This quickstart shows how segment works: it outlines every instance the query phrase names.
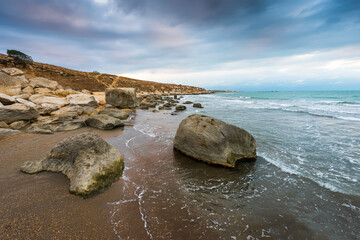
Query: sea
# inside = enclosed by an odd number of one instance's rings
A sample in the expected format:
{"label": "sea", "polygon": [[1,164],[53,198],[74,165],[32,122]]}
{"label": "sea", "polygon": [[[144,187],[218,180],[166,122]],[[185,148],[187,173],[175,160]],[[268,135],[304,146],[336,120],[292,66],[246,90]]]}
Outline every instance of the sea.
{"label": "sea", "polygon": [[[125,172],[117,186],[121,189],[118,201],[108,203],[112,208],[110,218],[114,231],[120,239],[300,239],[360,239],[360,91],[282,92],[271,91],[267,92],[231,92],[200,95],[183,95],[179,102],[191,101],[201,103],[204,108],[198,109],[188,105],[185,111],[171,115],[172,111],[162,111],[154,113],[150,110],[138,110],[131,127],[125,128],[123,134],[108,141],[120,150],[125,160]],[[232,169],[210,165],[187,157],[173,149],[173,140],[178,126],[182,120],[192,114],[201,114],[213,117],[242,128],[251,133],[256,138],[257,152],[257,161],[239,163],[236,169]]]}

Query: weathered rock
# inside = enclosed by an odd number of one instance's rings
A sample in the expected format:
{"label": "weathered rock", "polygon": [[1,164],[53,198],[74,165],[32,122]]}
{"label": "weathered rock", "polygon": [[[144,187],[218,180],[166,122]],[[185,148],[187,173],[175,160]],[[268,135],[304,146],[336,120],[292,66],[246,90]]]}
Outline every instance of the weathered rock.
{"label": "weathered rock", "polygon": [[203,115],[193,114],[188,117],[181,122],[176,134],[174,141],[174,148],[189,156],[209,163],[218,164],[229,167],[235,167],[237,161],[251,159],[256,159],[256,142],[253,136],[245,130],[229,124],[217,119]]}
{"label": "weathered rock", "polygon": [[16,121],[10,124],[10,128],[14,130],[21,130],[19,129],[23,128],[29,124],[29,122],[27,121]]}
{"label": "weathered rock", "polygon": [[16,98],[16,102],[23,104],[27,106],[32,107],[36,109],[38,106],[34,103],[30,101],[25,100],[21,98]]}
{"label": "weathered rock", "polygon": [[84,108],[78,105],[72,105],[68,106],[68,107],[64,109],[64,111],[71,112],[75,112],[79,115],[83,114],[84,112]]}
{"label": "weathered rock", "polygon": [[19,69],[15,68],[4,68],[0,70],[10,76],[19,76],[24,75],[24,72]]}
{"label": "weathered rock", "polygon": [[50,93],[53,91],[48,88],[35,88],[34,90],[35,94],[43,94]]}
{"label": "weathered rock", "polygon": [[203,106],[199,103],[194,103],[193,106],[195,108],[203,108]]}
{"label": "weathered rock", "polygon": [[8,129],[4,128],[0,128],[0,139],[2,139],[9,136],[16,135],[21,133],[21,131],[17,130]]}
{"label": "weathered rock", "polygon": [[67,176],[70,181],[69,191],[71,193],[85,197],[91,196],[109,186],[121,176],[124,168],[124,161],[121,155],[117,149],[106,142],[98,135],[94,133],[86,132],[65,139],[61,142],[57,144],[45,158],[34,162],[26,162],[21,166],[21,171],[32,174],[43,171],[60,172]]}
{"label": "weathered rock", "polygon": [[99,101],[93,96],[86,94],[81,93],[79,94],[72,94],[67,96],[68,101],[69,99],[70,104],[72,104],[84,106],[91,106],[95,107],[99,105]]}
{"label": "weathered rock", "polygon": [[36,124],[38,123],[31,125],[30,127],[26,129],[26,132],[30,133],[41,134],[53,134],[53,132],[54,126],[53,126],[49,124]]}
{"label": "weathered rock", "polygon": [[29,83],[25,76],[24,75],[22,76],[16,76],[12,77],[13,79],[14,80],[19,83],[20,83],[21,87],[21,88],[25,88],[28,84]]}
{"label": "weathered rock", "polygon": [[2,72],[0,72],[0,93],[3,93],[12,96],[19,95],[21,91],[21,82],[18,81],[14,78]]}
{"label": "weathered rock", "polygon": [[16,99],[21,99],[28,100],[31,95],[32,94],[23,93],[22,94],[14,96],[15,99],[18,100]]}
{"label": "weathered rock", "polygon": [[58,84],[56,81],[50,80],[46,78],[41,77],[38,77],[30,79],[30,86],[32,86],[34,88],[48,88],[52,90],[55,90],[57,88]]}
{"label": "weathered rock", "polygon": [[56,97],[41,95],[43,94],[35,94],[37,95],[33,95],[28,99],[31,101],[39,105],[41,105],[44,103],[46,103],[56,105],[59,107],[61,107],[69,104],[69,101],[65,98]]}
{"label": "weathered rock", "polygon": [[86,122],[87,125],[93,127],[100,129],[107,130],[122,126],[124,126],[124,122],[118,119],[107,115],[101,114],[99,115],[93,115],[88,117],[85,122]]}
{"label": "weathered rock", "polygon": [[70,131],[78,129],[86,126],[85,122],[81,120],[75,120],[73,121],[67,121],[60,124],[56,126],[54,130],[55,132]]}
{"label": "weathered rock", "polygon": [[21,90],[22,93],[29,94],[33,95],[35,91],[34,90],[31,86],[28,86]]}
{"label": "weathered rock", "polygon": [[103,114],[123,120],[128,118],[129,116],[130,115],[126,112],[122,111],[118,109],[111,109],[107,108],[109,109],[104,109],[99,112],[99,114]]}
{"label": "weathered rock", "polygon": [[14,104],[0,107],[0,121],[3,121],[7,123],[10,123],[21,120],[29,120],[36,119],[39,115],[37,111],[33,108],[25,105],[23,104],[16,103]]}
{"label": "weathered rock", "polygon": [[182,104],[192,104],[194,102],[190,101],[186,101]]}
{"label": "weathered rock", "polygon": [[6,94],[0,93],[0,102],[4,105],[10,105],[15,103],[16,102],[15,98]]}
{"label": "weathered rock", "polygon": [[41,107],[38,108],[39,114],[43,115],[47,115],[52,113],[53,112],[58,110],[60,108],[56,105],[45,103],[41,104]]}
{"label": "weathered rock", "polygon": [[86,106],[84,106],[83,109],[83,113],[87,115],[93,115],[98,114],[98,110],[92,107]]}
{"label": "weathered rock", "polygon": [[186,110],[186,106],[183,105],[179,105],[175,107],[175,110],[178,111],[182,111]]}
{"label": "weathered rock", "polygon": [[123,108],[135,108],[136,106],[136,93],[135,88],[107,88],[105,91],[105,95],[106,103],[116,107]]}
{"label": "weathered rock", "polygon": [[4,122],[5,121],[0,121],[0,128],[9,128],[9,125]]}
{"label": "weathered rock", "polygon": [[51,112],[51,116],[55,116],[62,119],[69,118],[71,119],[78,116],[78,113],[74,111],[68,111],[65,109],[61,109],[53,112]]}

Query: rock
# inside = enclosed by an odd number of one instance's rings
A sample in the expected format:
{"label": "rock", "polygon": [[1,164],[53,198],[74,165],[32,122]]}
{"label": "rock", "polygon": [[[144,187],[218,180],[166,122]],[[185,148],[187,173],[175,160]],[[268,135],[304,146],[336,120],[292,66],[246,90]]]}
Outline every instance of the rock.
{"label": "rock", "polygon": [[56,132],[69,131],[75,130],[86,126],[85,122],[81,120],[77,120],[73,121],[68,121],[64,122],[59,125],[55,127],[54,131]]}
{"label": "rock", "polygon": [[23,104],[16,103],[14,104],[0,107],[0,121],[3,121],[7,123],[10,123],[21,120],[29,120],[36,119],[39,115],[37,111],[33,108],[25,105]]}
{"label": "rock", "polygon": [[0,128],[0,139],[2,139],[9,136],[16,135],[21,133],[21,131],[17,130],[8,129],[2,128]]}
{"label": "rock", "polygon": [[53,126],[49,124],[32,124],[28,129],[27,127],[26,132],[30,133],[41,134],[53,134]]}
{"label": "rock", "polygon": [[51,112],[51,116],[54,116],[59,118],[60,119],[71,119],[78,116],[78,113],[74,111],[75,112],[71,111],[67,111],[66,109],[61,109],[53,112]]}
{"label": "rock", "polygon": [[126,112],[122,111],[118,109],[111,109],[107,108],[109,109],[104,109],[99,112],[99,114],[103,114],[123,120],[128,118],[129,116],[130,115]]}
{"label": "rock", "polygon": [[32,86],[34,88],[48,88],[52,90],[55,90],[57,88],[58,84],[56,81],[53,81],[46,78],[41,77],[38,77],[30,79],[30,86]]}
{"label": "rock", "polygon": [[186,101],[182,104],[192,104],[194,102],[188,101]]}
{"label": "rock", "polygon": [[100,129],[107,130],[122,126],[124,126],[124,122],[118,119],[107,115],[101,114],[99,115],[93,115],[88,117],[85,122],[86,122],[87,125],[93,127]]}
{"label": "rock", "polygon": [[136,93],[135,88],[107,88],[105,91],[105,99],[107,104],[111,104],[113,106],[121,108],[135,108],[136,106]]}
{"label": "rock", "polygon": [[35,88],[34,90],[35,94],[41,94],[50,93],[53,91],[48,88]]}
{"label": "rock", "polygon": [[24,72],[19,69],[15,68],[4,68],[0,70],[10,76],[19,76],[24,75]]}
{"label": "rock", "polygon": [[174,105],[170,103],[166,103],[162,106],[165,107],[170,107],[170,108]]}
{"label": "rock", "polygon": [[23,128],[29,124],[29,122],[25,121],[16,121],[10,124],[10,128],[14,130],[21,130],[19,129]]}
{"label": "rock", "polygon": [[235,167],[237,161],[251,159],[256,159],[256,142],[253,136],[245,130],[229,124],[217,119],[203,115],[193,114],[188,117],[181,122],[176,134],[174,141],[174,148],[187,155],[196,159],[210,163],[223,165],[229,167]]}
{"label": "rock", "polygon": [[16,102],[15,98],[6,94],[0,93],[0,102],[4,105],[10,105],[15,103]]}
{"label": "rock", "polygon": [[27,94],[33,95],[35,91],[34,90],[31,86],[28,86],[24,88],[24,90],[23,88],[21,92]]}
{"label": "rock", "polygon": [[56,105],[45,103],[41,104],[41,107],[38,108],[39,113],[42,115],[47,115],[52,113],[53,112],[58,110],[60,108]]}
{"label": "rock", "polygon": [[69,99],[70,104],[72,104],[84,106],[91,106],[95,107],[99,105],[99,101],[93,96],[81,93],[79,94],[72,94],[67,96],[68,101]]}
{"label": "rock", "polygon": [[88,132],[69,137],[57,144],[45,158],[34,162],[25,162],[21,167],[21,171],[27,173],[31,174],[43,171],[60,172],[67,176],[70,181],[69,191],[71,193],[85,197],[89,197],[109,186],[121,176],[124,168],[124,161],[121,155],[117,149],[106,142],[98,134]]}
{"label": "rock", "polygon": [[106,108],[114,108],[112,105],[108,104],[104,104],[103,107]]}
{"label": "rock", "polygon": [[37,95],[33,95],[28,99],[31,101],[39,105],[41,105],[44,103],[52,104],[53,105],[57,105],[58,107],[62,107],[69,104],[69,101],[65,98],[56,97],[41,95],[43,94],[35,94]]}
{"label": "rock", "polygon": [[17,95],[13,97],[16,99],[17,101],[17,99],[21,99],[28,100],[30,98],[31,94],[23,93],[21,95]]}
{"label": "rock", "polygon": [[84,107],[83,108],[83,114],[90,115],[94,115],[98,114],[98,110],[92,107],[86,106]]}
{"label": "rock", "polygon": [[32,102],[25,100],[21,98],[16,98],[16,102],[20,103],[33,108],[37,109],[38,106]]}
{"label": "rock", "polygon": [[186,110],[186,106],[183,105],[179,105],[175,107],[175,110],[178,111],[182,111]]}
{"label": "rock", "polygon": [[84,108],[78,105],[72,105],[68,106],[68,107],[64,109],[64,111],[69,112],[74,112],[78,114],[76,115],[80,115],[84,113]]}
{"label": "rock", "polygon": [[28,81],[24,75],[22,76],[16,76],[12,77],[16,82],[20,83],[21,87],[22,88],[26,88],[24,87],[28,86]]}
{"label": "rock", "polygon": [[193,106],[195,108],[203,108],[201,104],[199,103],[194,103]]}
{"label": "rock", "polygon": [[9,125],[4,122],[5,121],[0,121],[0,128],[9,128]]}
{"label": "rock", "polygon": [[11,96],[19,95],[21,91],[21,82],[18,81],[14,78],[2,72],[0,72],[0,93],[3,93],[8,95]]}

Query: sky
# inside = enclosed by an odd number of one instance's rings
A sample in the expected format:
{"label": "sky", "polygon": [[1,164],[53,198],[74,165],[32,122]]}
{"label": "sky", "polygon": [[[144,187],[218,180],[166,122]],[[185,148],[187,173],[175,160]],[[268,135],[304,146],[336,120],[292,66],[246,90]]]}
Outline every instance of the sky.
{"label": "sky", "polygon": [[30,55],[36,61],[83,71],[95,71],[160,82],[199,86],[207,89],[240,90],[360,90],[360,0],[170,0],[0,0],[0,52],[5,54],[7,49],[15,49]]}

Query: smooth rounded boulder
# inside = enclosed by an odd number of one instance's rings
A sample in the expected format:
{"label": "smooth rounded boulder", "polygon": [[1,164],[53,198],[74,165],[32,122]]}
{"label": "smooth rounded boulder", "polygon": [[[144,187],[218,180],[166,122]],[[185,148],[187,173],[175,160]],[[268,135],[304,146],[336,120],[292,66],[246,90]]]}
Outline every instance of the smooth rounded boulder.
{"label": "smooth rounded boulder", "polygon": [[25,162],[21,167],[21,171],[30,174],[37,173],[42,171],[59,172],[63,173],[70,181],[69,191],[71,193],[85,197],[91,196],[109,186],[122,175],[124,167],[124,161],[122,156],[118,150],[106,142],[97,134],[89,132],[79,134],[69,137],[57,144],[45,158],[34,162]]}
{"label": "smooth rounded boulder", "polygon": [[250,133],[243,129],[226,123],[218,119],[203,115],[193,114],[188,117],[181,122],[175,136],[174,143],[174,148],[178,150],[184,154],[196,159],[209,163],[216,164],[228,167],[234,168],[237,162],[243,160],[256,159],[256,140]]}
{"label": "smooth rounded boulder", "polygon": [[105,97],[106,103],[111,105],[115,107],[118,107],[123,109],[134,108],[136,107],[136,93],[135,88],[107,88],[105,91]]}

